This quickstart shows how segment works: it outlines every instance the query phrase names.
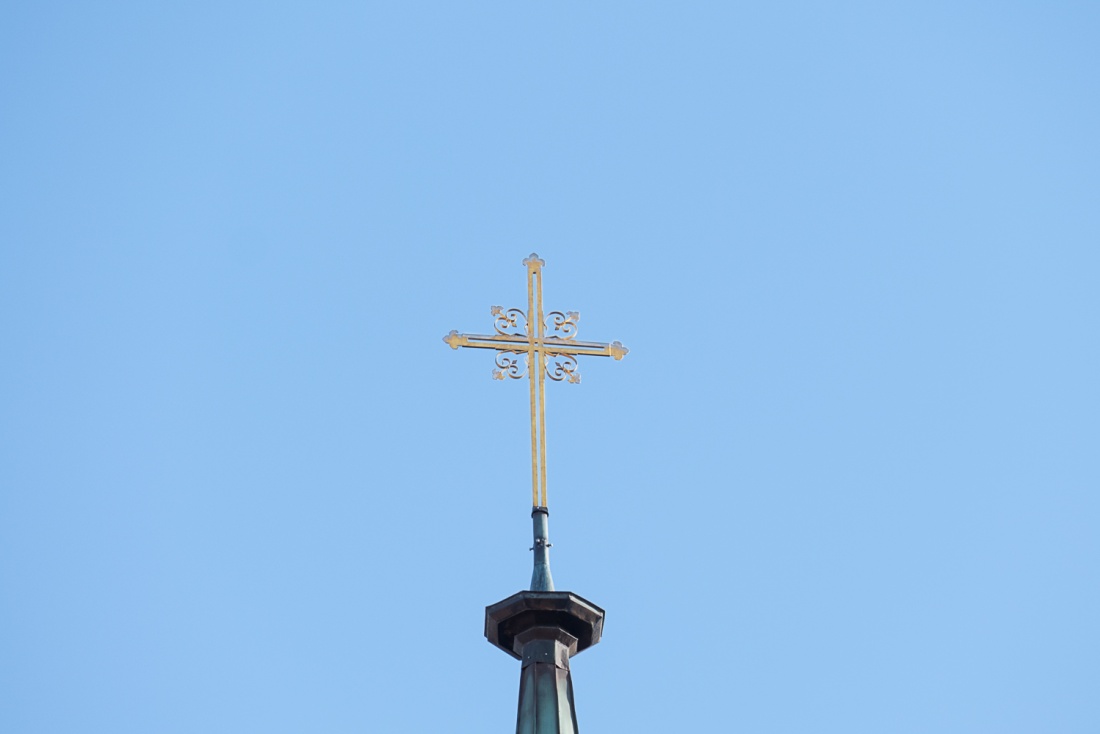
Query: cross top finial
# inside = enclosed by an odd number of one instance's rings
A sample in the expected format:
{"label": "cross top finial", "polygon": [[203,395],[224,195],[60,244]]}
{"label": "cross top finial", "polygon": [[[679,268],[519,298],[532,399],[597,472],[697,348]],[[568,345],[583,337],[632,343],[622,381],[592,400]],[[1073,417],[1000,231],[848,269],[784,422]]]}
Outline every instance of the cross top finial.
{"label": "cross top finial", "polygon": [[547,508],[545,414],[545,379],[579,384],[581,377],[576,359],[581,356],[608,356],[620,361],[629,351],[621,342],[601,343],[576,340],[580,314],[575,311],[552,311],[544,314],[541,271],[545,263],[535,252],[522,261],[528,271],[528,310],[491,306],[490,315],[494,317],[494,335],[463,334],[453,330],[442,339],[453,349],[464,347],[496,350],[493,380],[528,378],[531,419],[532,476],[532,500],[535,508]]}

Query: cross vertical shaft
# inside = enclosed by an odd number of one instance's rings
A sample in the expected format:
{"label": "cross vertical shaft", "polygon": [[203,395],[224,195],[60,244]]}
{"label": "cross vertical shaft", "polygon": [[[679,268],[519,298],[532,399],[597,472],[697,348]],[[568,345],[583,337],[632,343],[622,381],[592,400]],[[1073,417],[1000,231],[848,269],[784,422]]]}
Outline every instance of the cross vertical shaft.
{"label": "cross vertical shaft", "polygon": [[[538,375],[538,422],[537,426],[538,442],[538,464],[539,468],[538,491],[539,498],[535,498],[535,506],[548,507],[546,480],[545,396],[545,357],[543,353],[543,341],[545,333],[545,325],[542,292],[542,283],[541,268],[543,261],[534,255],[526,260],[528,271],[528,291],[534,290],[537,307],[537,316],[535,320],[537,337],[532,337],[538,345],[529,351],[529,359],[537,361],[538,365],[529,368],[530,381],[534,383],[536,371]],[[532,432],[537,429],[532,414]]]}
{"label": "cross vertical shaft", "polygon": [[[537,390],[533,372],[538,368],[534,365],[536,341],[536,336],[530,329],[531,320],[527,319],[528,350],[526,358],[529,377],[531,428],[532,478],[532,502],[535,507],[540,506],[540,470],[542,454],[540,450],[539,433],[536,422],[536,416],[544,411],[544,404],[541,398],[541,392]],[[536,258],[529,258],[523,262],[527,263],[528,306],[527,315],[534,313],[535,305],[535,296],[534,287],[536,279],[536,267],[530,262]],[[541,303],[541,271],[537,275],[538,281],[539,299]]]}

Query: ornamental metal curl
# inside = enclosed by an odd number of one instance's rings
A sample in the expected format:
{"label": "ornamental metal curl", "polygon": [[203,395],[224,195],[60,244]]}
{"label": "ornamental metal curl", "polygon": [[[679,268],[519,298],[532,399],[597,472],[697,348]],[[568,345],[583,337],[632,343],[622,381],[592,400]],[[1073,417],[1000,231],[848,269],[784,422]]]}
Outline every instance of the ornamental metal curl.
{"label": "ornamental metal curl", "polygon": [[502,380],[506,377],[514,379],[520,379],[526,374],[527,360],[519,358],[524,354],[518,352],[497,352],[495,356],[495,361],[498,368],[492,371],[493,379]]}
{"label": "ornamental metal curl", "polygon": [[581,380],[581,376],[576,358],[570,354],[563,354],[550,353],[546,354],[545,368],[546,376],[555,381],[566,381],[573,384],[578,384]]}
{"label": "ornamental metal curl", "polygon": [[556,335],[550,334],[551,338],[570,339],[575,339],[577,332],[577,323],[579,320],[579,313],[575,311],[566,312],[554,311],[547,314],[546,319],[546,327],[548,331],[560,333]]}
{"label": "ornamental metal curl", "polygon": [[495,316],[494,328],[497,333],[503,336],[516,336],[527,337],[528,333],[526,315],[522,310],[514,308],[506,309],[500,306],[491,306],[491,315]]}

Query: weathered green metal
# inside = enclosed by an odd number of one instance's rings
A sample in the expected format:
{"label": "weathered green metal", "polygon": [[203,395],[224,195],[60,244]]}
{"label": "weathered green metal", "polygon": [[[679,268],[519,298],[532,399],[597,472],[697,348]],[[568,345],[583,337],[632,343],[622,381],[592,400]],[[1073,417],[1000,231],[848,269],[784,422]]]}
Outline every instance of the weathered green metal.
{"label": "weathered green metal", "polygon": [[532,512],[534,544],[532,549],[534,553],[534,564],[530,589],[534,591],[553,591],[554,587],[549,565],[549,551],[550,545],[548,537],[548,507],[535,507]]}
{"label": "weathered green metal", "polygon": [[537,627],[523,634],[528,640],[523,646],[523,661],[521,674],[517,720],[517,734],[575,734],[578,730],[569,663],[570,649],[576,647],[576,639],[563,630],[551,627]]}
{"label": "weathered green metal", "polygon": [[572,592],[538,591],[521,591],[487,608],[485,634],[489,642],[522,661],[516,734],[576,734],[578,730],[569,661],[571,657],[600,641],[605,611]]}
{"label": "weathered green metal", "polygon": [[572,592],[564,591],[545,592],[531,591],[521,591],[486,608],[485,636],[490,643],[517,659],[523,659],[523,646],[529,638],[521,636],[530,629],[545,627],[564,630],[577,640],[569,649],[570,657],[598,643],[602,635],[605,612],[600,607]]}

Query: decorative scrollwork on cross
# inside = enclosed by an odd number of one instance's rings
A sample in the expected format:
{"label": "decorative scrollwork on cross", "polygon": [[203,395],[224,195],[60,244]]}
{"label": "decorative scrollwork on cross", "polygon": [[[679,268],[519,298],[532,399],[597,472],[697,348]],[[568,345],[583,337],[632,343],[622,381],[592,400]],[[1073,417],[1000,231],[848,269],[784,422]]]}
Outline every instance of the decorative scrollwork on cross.
{"label": "decorative scrollwork on cross", "polygon": [[546,353],[545,366],[546,376],[552,380],[559,382],[564,381],[574,384],[580,384],[581,376],[576,358],[569,354]]}
{"label": "decorative scrollwork on cross", "polygon": [[506,377],[514,379],[520,379],[526,374],[528,360],[523,353],[517,352],[497,352],[495,356],[495,363],[499,369],[493,370],[492,375],[493,379],[498,380],[504,380]]}
{"label": "decorative scrollwork on cross", "polygon": [[547,314],[546,319],[546,327],[548,331],[553,332],[549,336],[550,338],[569,339],[575,339],[577,332],[577,323],[581,314],[575,311],[566,312],[554,311]]}
{"label": "decorative scrollwork on cross", "polygon": [[528,329],[526,315],[522,310],[514,308],[506,309],[500,306],[491,306],[491,313],[495,318],[494,325],[495,331],[502,336],[517,336],[524,337],[528,336]]}

